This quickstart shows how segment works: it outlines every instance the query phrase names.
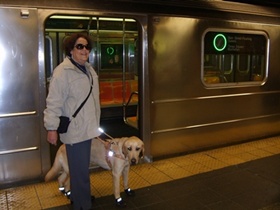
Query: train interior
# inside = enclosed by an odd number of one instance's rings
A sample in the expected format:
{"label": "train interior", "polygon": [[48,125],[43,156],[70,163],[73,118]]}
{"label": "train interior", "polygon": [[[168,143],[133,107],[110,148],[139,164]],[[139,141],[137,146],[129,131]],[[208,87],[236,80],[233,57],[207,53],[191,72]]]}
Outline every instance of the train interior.
{"label": "train interior", "polygon": [[110,118],[122,118],[133,126],[137,124],[135,120],[137,115],[138,97],[138,50],[139,46],[138,39],[138,25],[136,21],[132,19],[121,18],[103,17],[75,16],[71,15],[54,15],[49,17],[45,24],[45,28],[46,70],[47,80],[50,79],[53,69],[64,59],[65,55],[62,49],[65,38],[74,32],[88,33],[93,41],[93,48],[90,54],[89,61],[96,71],[99,77],[100,84],[100,99],[102,111],[102,120]]}

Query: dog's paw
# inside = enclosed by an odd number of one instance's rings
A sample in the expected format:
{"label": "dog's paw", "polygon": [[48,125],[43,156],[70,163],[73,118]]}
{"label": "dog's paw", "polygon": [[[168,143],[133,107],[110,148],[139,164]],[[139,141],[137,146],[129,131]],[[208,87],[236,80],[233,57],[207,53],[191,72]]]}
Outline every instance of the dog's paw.
{"label": "dog's paw", "polygon": [[125,192],[127,196],[132,196],[130,197],[135,196],[135,191],[134,191],[129,188],[125,190]]}
{"label": "dog's paw", "polygon": [[65,189],[62,185],[62,187],[59,187],[59,191],[63,194],[65,194]]}
{"label": "dog's paw", "polygon": [[116,202],[116,206],[119,207],[123,208],[126,207],[126,202],[121,198],[119,198],[115,200]]}
{"label": "dog's paw", "polygon": [[71,193],[70,189],[69,191],[65,192],[64,195],[69,199],[70,199]]}

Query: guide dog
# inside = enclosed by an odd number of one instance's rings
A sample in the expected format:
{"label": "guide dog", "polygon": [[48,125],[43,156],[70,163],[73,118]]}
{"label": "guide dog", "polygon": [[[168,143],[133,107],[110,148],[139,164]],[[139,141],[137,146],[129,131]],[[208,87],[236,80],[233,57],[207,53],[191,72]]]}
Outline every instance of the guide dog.
{"label": "guide dog", "polygon": [[[134,165],[138,164],[140,159],[144,157],[144,142],[137,137],[133,136],[131,137],[113,138],[111,139],[103,140],[99,138],[95,138],[92,140],[91,149],[90,165],[96,164],[101,167],[107,170],[112,170],[114,194],[116,201],[116,206],[126,206],[126,204],[123,200],[120,195],[120,180],[121,174],[123,177],[123,181],[125,192],[128,196],[132,196],[136,193],[128,187],[128,176],[130,165]],[[48,172],[45,177],[45,181],[49,181],[53,179],[58,176],[58,180],[60,188],[59,189],[67,195],[71,194],[70,193],[70,180],[66,149],[65,145],[63,143],[58,150],[52,167]]]}

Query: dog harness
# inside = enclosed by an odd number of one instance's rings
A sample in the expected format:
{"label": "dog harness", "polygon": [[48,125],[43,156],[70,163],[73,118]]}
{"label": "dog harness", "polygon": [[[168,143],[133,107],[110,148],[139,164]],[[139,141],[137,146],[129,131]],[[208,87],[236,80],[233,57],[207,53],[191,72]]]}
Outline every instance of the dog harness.
{"label": "dog harness", "polygon": [[113,141],[109,142],[109,143],[107,147],[105,145],[106,151],[106,158],[105,156],[107,163],[112,170],[112,165],[110,161],[110,158],[114,157],[117,158],[121,159],[125,161],[127,160],[123,155],[123,154],[118,153],[115,151],[114,151],[112,147],[118,143]]}
{"label": "dog harness", "polygon": [[113,150],[115,149],[111,148],[114,146],[112,145],[118,145],[118,143],[114,141],[110,140],[104,140],[100,138],[97,138],[104,144],[105,150],[106,148],[106,153],[105,158],[108,165],[112,170],[112,165],[110,161],[110,158],[113,157],[121,159],[125,161],[127,161],[127,160],[124,156],[124,155],[119,153]]}

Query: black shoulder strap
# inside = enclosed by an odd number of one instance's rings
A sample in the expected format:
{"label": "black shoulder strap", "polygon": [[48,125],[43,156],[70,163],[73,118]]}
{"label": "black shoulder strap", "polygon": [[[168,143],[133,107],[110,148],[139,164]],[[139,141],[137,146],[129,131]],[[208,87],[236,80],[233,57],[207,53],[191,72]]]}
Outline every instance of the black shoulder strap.
{"label": "black shoulder strap", "polygon": [[90,95],[92,91],[92,85],[91,85],[89,93],[86,98],[78,108],[73,115],[73,118],[75,118],[78,113],[86,102]]}

